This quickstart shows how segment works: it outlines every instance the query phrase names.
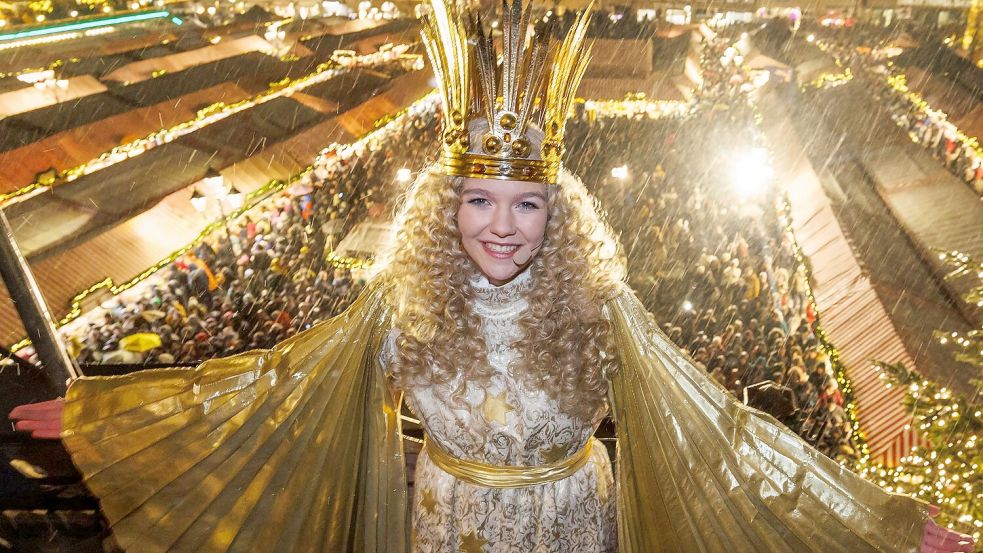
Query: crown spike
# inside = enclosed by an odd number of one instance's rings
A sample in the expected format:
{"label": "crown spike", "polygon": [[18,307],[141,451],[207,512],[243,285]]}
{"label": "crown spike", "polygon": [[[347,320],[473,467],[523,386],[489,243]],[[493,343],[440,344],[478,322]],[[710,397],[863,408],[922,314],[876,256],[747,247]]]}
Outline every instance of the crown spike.
{"label": "crown spike", "polygon": [[[530,3],[523,7],[522,0],[502,0],[502,52],[500,69],[492,32],[486,32],[481,17],[473,12],[461,13],[452,0],[431,0],[432,12],[423,18],[423,41],[434,71],[443,101],[444,122],[442,167],[445,174],[492,179],[517,179],[556,184],[561,163],[563,131],[577,89],[590,58],[590,46],[584,46],[590,11],[581,12],[558,48],[553,46],[552,36],[557,20],[548,21],[544,34],[534,34],[527,47],[528,28],[532,11]],[[476,145],[471,145],[467,124],[474,116],[488,119],[489,130]],[[535,121],[544,129],[545,137],[538,157],[526,132]],[[500,92],[503,103],[497,104]]]}

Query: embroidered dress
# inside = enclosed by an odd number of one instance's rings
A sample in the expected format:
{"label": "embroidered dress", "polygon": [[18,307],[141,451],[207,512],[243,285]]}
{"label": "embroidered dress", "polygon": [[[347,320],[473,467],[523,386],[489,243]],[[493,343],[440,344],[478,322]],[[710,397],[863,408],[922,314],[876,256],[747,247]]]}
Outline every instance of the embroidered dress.
{"label": "embroidered dress", "polygon": [[[507,553],[594,553],[616,551],[616,528],[615,493],[609,456],[600,442],[594,442],[587,463],[571,476],[555,482],[516,488],[487,488],[461,481],[436,466],[425,449],[417,460],[413,509],[413,550],[422,553],[482,552]],[[472,308],[480,318],[489,361],[495,372],[487,386],[468,384],[459,405],[451,397],[456,384],[405,389],[407,404],[421,420],[429,438],[454,457],[496,465],[533,466],[556,462],[577,452],[587,444],[606,409],[600,409],[590,423],[566,416],[544,392],[529,389],[510,373],[509,365],[517,356],[512,344],[522,336],[516,320],[527,304],[522,295],[533,284],[528,269],[504,286],[496,287],[482,277],[471,282],[477,296]],[[394,353],[395,335],[391,333],[382,354],[383,362]]]}

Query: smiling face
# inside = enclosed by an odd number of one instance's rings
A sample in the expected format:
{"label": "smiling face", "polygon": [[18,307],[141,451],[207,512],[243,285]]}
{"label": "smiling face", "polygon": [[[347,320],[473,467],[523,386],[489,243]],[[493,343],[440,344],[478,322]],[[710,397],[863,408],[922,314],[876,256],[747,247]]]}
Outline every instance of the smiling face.
{"label": "smiling face", "polygon": [[546,188],[542,183],[506,180],[477,179],[467,178],[462,188],[457,220],[464,250],[492,285],[500,286],[508,282],[523,271],[534,259],[545,236],[548,210]]}

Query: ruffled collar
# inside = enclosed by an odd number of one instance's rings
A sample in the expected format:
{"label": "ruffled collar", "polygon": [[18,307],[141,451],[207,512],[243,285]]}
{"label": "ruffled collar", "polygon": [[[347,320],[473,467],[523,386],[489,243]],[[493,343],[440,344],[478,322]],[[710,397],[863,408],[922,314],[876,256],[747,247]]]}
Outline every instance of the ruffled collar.
{"label": "ruffled collar", "polygon": [[501,286],[496,286],[490,283],[484,275],[480,275],[472,279],[470,283],[475,293],[474,309],[481,315],[490,316],[513,314],[525,308],[527,304],[524,298],[525,292],[532,287],[531,267],[527,267],[524,271],[509,282]]}

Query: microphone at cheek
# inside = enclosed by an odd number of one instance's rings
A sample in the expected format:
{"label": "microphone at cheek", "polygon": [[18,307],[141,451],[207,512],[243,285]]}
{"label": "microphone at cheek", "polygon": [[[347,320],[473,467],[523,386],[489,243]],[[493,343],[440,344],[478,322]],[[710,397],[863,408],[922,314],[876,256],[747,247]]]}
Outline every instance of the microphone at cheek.
{"label": "microphone at cheek", "polygon": [[534,247],[529,244],[526,244],[520,247],[512,257],[513,262],[520,267],[526,264],[535,254],[541,247],[543,245],[543,241],[541,241]]}

